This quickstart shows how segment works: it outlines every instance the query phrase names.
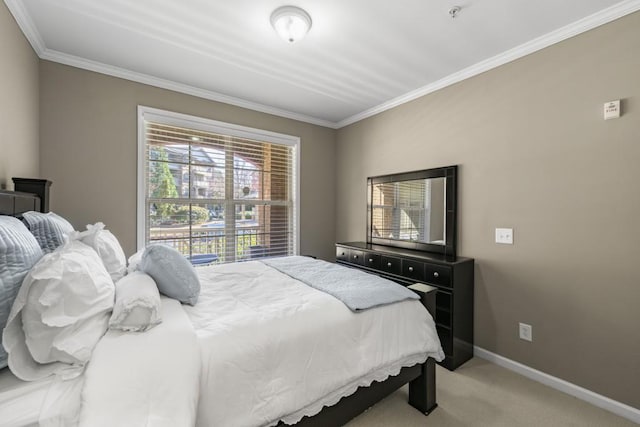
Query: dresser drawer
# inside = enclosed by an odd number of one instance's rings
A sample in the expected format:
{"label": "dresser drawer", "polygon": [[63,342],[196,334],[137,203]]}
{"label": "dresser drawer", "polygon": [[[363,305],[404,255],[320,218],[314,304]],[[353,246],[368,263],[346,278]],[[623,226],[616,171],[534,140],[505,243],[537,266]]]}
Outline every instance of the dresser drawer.
{"label": "dresser drawer", "polygon": [[382,255],[380,260],[381,264],[380,266],[380,270],[391,274],[400,275],[402,270],[401,269],[401,259],[399,258],[386,256]]}
{"label": "dresser drawer", "polygon": [[381,255],[376,253],[366,252],[365,251],[364,260],[364,264],[366,267],[378,270],[382,269],[381,268]]}
{"label": "dresser drawer", "polygon": [[407,277],[405,278],[412,279],[418,281],[424,281],[424,263],[416,261],[404,259],[402,261],[402,276]]}
{"label": "dresser drawer", "polygon": [[361,265],[365,265],[364,253],[363,251],[355,250],[351,249],[349,252],[349,262],[354,264]]}
{"label": "dresser drawer", "polygon": [[425,264],[425,276],[424,280],[429,283],[431,283],[443,286],[451,287],[451,268],[444,266],[432,264]]}
{"label": "dresser drawer", "polygon": [[337,246],[336,247],[336,260],[341,261],[349,261],[349,249],[343,247]]}
{"label": "dresser drawer", "polygon": [[365,255],[364,251],[363,251],[336,246],[336,260],[353,264],[360,265],[365,265]]}

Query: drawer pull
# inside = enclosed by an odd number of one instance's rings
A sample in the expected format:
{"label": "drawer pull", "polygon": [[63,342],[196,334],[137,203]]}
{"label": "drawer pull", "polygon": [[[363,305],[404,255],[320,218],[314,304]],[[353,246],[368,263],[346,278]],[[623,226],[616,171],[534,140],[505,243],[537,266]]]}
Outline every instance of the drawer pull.
{"label": "drawer pull", "polygon": [[414,270],[412,266],[411,265],[408,269],[409,272],[413,272]]}
{"label": "drawer pull", "polygon": [[345,256],[345,252],[341,252],[343,253],[340,255]]}
{"label": "drawer pull", "polygon": [[387,264],[387,267],[391,267],[392,265],[391,261],[390,263],[389,261]]}
{"label": "drawer pull", "polygon": [[368,261],[369,263],[373,263],[373,259],[371,258],[369,258]]}
{"label": "drawer pull", "polygon": [[354,255],[353,257],[354,259],[358,259],[358,255]]}
{"label": "drawer pull", "polygon": [[439,276],[439,273],[438,272],[434,272],[433,276],[436,278],[440,277]]}

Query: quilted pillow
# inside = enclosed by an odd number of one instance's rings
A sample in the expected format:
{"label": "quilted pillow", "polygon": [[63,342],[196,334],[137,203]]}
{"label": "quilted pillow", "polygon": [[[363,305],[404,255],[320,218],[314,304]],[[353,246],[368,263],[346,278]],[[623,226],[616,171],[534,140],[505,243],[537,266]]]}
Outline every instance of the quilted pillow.
{"label": "quilted pillow", "polygon": [[200,282],[193,266],[185,257],[172,247],[157,244],[149,246],[145,249],[139,264],[139,270],[145,272],[155,280],[160,293],[184,303],[195,305],[199,296],[200,290]]}
{"label": "quilted pillow", "polygon": [[[41,248],[36,240],[23,223],[15,218],[6,216],[0,216],[0,331],[5,327],[12,306],[22,282],[27,273],[43,255]],[[0,369],[7,366],[7,355],[2,344],[2,339],[0,335]]]}
{"label": "quilted pillow", "polygon": [[84,243],[93,248],[99,255],[106,269],[109,273],[113,281],[116,282],[124,276],[127,270],[126,257],[122,248],[116,237],[109,231],[105,229],[103,223],[99,222],[93,225],[87,225],[87,230],[83,232],[76,232],[71,234],[71,238],[80,240]]}
{"label": "quilted pillow", "polygon": [[9,355],[8,364],[13,374],[25,381],[37,380],[53,374],[59,375],[64,379],[74,378],[81,374],[95,346],[107,330],[109,320],[114,303],[114,284],[96,252],[88,246],[78,241],[70,241],[58,250],[44,256],[26,276],[11,310],[3,336],[5,347]]}
{"label": "quilted pillow", "polygon": [[22,213],[23,218],[26,222],[30,231],[35,237],[43,251],[47,253],[54,251],[57,247],[61,246],[67,239],[69,234],[74,231],[73,226],[64,218],[52,212],[44,213],[33,211]]}

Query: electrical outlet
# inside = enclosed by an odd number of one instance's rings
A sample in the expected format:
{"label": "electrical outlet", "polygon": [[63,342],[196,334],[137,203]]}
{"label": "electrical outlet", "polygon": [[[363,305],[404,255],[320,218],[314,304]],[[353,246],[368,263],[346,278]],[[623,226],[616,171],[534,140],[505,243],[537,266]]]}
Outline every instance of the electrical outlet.
{"label": "electrical outlet", "polygon": [[532,342],[532,326],[524,323],[519,323],[519,338],[526,341]]}
{"label": "electrical outlet", "polygon": [[507,244],[513,244],[513,229],[511,228],[496,228],[495,231],[495,241],[496,243]]}

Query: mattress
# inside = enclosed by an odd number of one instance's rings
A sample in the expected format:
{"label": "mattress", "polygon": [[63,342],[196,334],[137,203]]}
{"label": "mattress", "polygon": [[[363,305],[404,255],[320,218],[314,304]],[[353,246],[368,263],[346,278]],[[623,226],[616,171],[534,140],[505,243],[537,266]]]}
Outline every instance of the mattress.
{"label": "mattress", "polygon": [[364,386],[399,373],[401,368],[423,362],[430,356],[442,361],[443,355],[432,318],[419,301],[409,300],[356,313],[351,312],[342,302],[257,261],[198,268],[202,288],[199,300],[195,307],[183,306],[194,326],[201,347],[202,369],[197,425],[267,426],[276,424],[281,420],[290,425],[306,415],[311,416]]}
{"label": "mattress", "polygon": [[19,379],[12,374],[9,369],[5,368],[0,371],[0,424],[4,427],[35,426],[67,426],[76,424],[79,411],[80,397],[83,381],[82,377],[69,381],[62,381],[52,377],[40,381],[26,382]]}

